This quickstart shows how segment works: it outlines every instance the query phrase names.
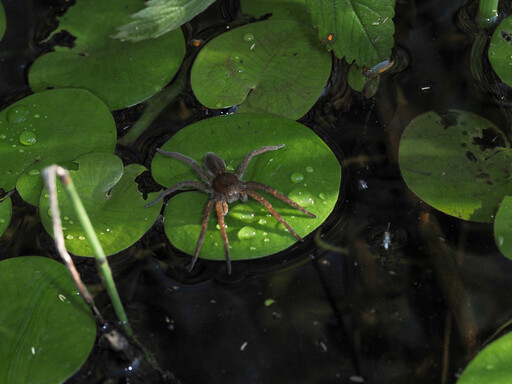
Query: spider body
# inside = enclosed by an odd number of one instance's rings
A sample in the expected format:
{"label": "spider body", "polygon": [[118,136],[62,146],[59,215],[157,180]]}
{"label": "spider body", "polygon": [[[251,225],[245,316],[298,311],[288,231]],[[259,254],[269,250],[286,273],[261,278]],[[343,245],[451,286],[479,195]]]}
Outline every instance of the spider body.
{"label": "spider body", "polygon": [[228,273],[231,273],[231,264],[228,239],[224,223],[224,217],[229,211],[228,204],[239,200],[246,202],[249,196],[260,203],[300,241],[304,241],[289,225],[264,197],[257,193],[256,190],[262,190],[285,202],[309,216],[316,218],[317,217],[275,189],[264,184],[252,181],[244,181],[242,177],[250,161],[253,157],[265,152],[282,148],[284,144],[274,146],[267,146],[254,150],[246,155],[235,173],[228,172],[224,160],[214,153],[210,152],[205,155],[205,171],[195,160],[176,152],[167,152],[157,148],[159,153],[187,163],[192,166],[204,182],[204,184],[195,180],[188,180],[180,182],[165,190],[152,202],[146,205],[149,207],[166,196],[184,187],[191,187],[210,195],[209,199],[205,206],[200,234],[192,261],[187,270],[191,271],[197,260],[206,233],[209,217],[214,206],[215,207],[223,241],[227,264]]}

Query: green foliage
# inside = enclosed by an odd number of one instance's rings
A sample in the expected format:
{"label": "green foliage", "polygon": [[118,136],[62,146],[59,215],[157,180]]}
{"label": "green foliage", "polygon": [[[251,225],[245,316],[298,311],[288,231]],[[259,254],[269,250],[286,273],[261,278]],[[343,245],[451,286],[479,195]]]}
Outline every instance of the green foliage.
{"label": "green foliage", "polygon": [[394,25],[392,19],[394,15],[394,0],[305,0],[312,15],[313,26],[318,29],[319,38],[329,50],[333,49],[337,57],[346,59],[348,63],[356,62],[360,66],[371,67],[389,58],[393,44]]}
{"label": "green foliage", "polygon": [[5,12],[2,4],[0,0],[0,41],[3,37],[6,29],[6,21]]}
{"label": "green foliage", "polygon": [[80,368],[92,349],[96,333],[96,324],[89,308],[78,294],[65,266],[50,259],[33,256],[6,259],[0,263],[0,322],[1,326],[0,339],[0,382],[22,384],[26,383],[51,384],[63,382]]}
{"label": "green foliage", "polygon": [[466,368],[457,382],[457,384],[508,384],[512,375],[512,333],[508,333],[495,341],[482,350],[470,363]]}
{"label": "green foliage", "polygon": [[330,55],[317,43],[315,34],[298,22],[283,20],[267,20],[246,25],[225,33],[212,40],[200,51],[194,63],[191,74],[191,84],[194,92],[199,101],[208,108],[226,108],[235,105],[239,106],[237,112],[249,112],[270,113],[294,119],[300,118],[313,106],[325,85],[329,76],[331,68]]}
{"label": "green foliage", "polygon": [[[111,153],[92,153],[76,159],[74,163],[78,166],[78,170],[71,170],[70,174],[106,255],[111,255],[117,253],[131,245],[141,237],[153,224],[158,216],[161,205],[156,205],[146,209],[147,201],[143,199],[142,195],[135,180],[146,168],[138,164],[133,164],[123,167],[121,159]],[[61,185],[57,187],[60,212],[63,219],[63,230],[67,249],[73,254],[83,256],[94,256],[76,214]],[[47,196],[43,191],[40,201],[41,220],[46,230],[53,236],[52,221],[49,212],[49,202]],[[148,196],[149,201],[157,196],[154,192]]]}
{"label": "green foliage", "polygon": [[305,5],[305,0],[241,0],[240,2],[242,11],[243,13],[259,18],[269,14],[271,14],[271,19],[274,20],[278,19],[293,20],[303,22],[305,26],[311,24],[311,17]]}
{"label": "green foliage", "polygon": [[66,87],[87,89],[100,98],[113,110],[133,105],[146,99],[158,92],[171,80],[179,68],[185,53],[185,46],[182,32],[177,30],[159,38],[135,43],[123,42],[108,37],[115,32],[115,27],[121,25],[129,20],[128,15],[138,10],[142,4],[139,0],[79,0],[60,19],[59,27],[54,34],[65,30],[76,37],[75,44],[72,48],[56,46],[54,52],[47,53],[36,60],[29,71],[29,84],[36,93],[51,87],[61,88]]}
{"label": "green foliage", "polygon": [[126,40],[136,42],[152,38],[157,38],[166,33],[176,29],[203,11],[216,0],[150,0],[145,3],[145,8],[134,14],[130,17],[135,20],[117,28],[118,32],[112,37],[122,40]]}
{"label": "green foliage", "polygon": [[[257,156],[251,162],[244,176],[244,180],[258,181],[275,188],[318,216],[315,220],[266,193],[261,193],[275,208],[300,236],[306,236],[322,224],[332,211],[338,199],[341,175],[340,165],[328,146],[308,128],[296,122],[276,116],[260,114],[236,114],[203,120],[184,128],[170,139],[161,149],[168,151],[176,151],[191,157],[202,165],[205,153],[213,151],[225,160],[229,171],[235,172],[239,164],[247,153],[263,146],[285,144],[283,148]],[[230,204],[230,210],[225,219],[230,246],[231,258],[235,260],[258,258],[284,250],[297,241],[263,206],[250,198],[246,203],[237,202]],[[175,194],[169,201],[164,213],[165,232],[173,245],[187,253],[193,254],[199,236],[204,207],[209,195],[196,191]],[[182,180],[200,180],[194,170],[187,164],[157,153],[152,164],[152,173],[156,181],[168,188]],[[216,214],[212,213],[200,257],[209,259],[224,260],[223,242],[217,224]]]}
{"label": "green foliage", "polygon": [[496,243],[503,255],[512,260],[512,197],[506,196],[501,203],[494,222],[494,234]]}
{"label": "green foliage", "polygon": [[402,174],[408,186],[418,197],[434,207],[446,213],[462,219],[480,222],[492,222],[498,207],[504,196],[512,194],[512,184],[510,176],[510,164],[512,156],[508,141],[495,125],[483,118],[470,112],[452,110],[442,115],[433,112],[427,112],[413,119],[406,128],[402,136],[399,149],[399,162]]}
{"label": "green foliage", "polygon": [[512,16],[509,16],[500,23],[493,33],[488,50],[488,56],[492,67],[503,82],[512,87]]}
{"label": "green foliage", "polygon": [[0,112],[0,189],[11,190],[16,186],[23,199],[32,204],[37,206],[43,185],[39,170],[52,163],[66,164],[80,155],[94,151],[112,152],[115,148],[116,134],[115,123],[109,110],[103,102],[87,91],[78,89],[56,89],[31,95],[14,103]]}
{"label": "green foliage", "polygon": [[0,201],[0,235],[1,237],[8,227],[10,223],[12,215],[12,202],[10,197],[5,198],[5,199]]}

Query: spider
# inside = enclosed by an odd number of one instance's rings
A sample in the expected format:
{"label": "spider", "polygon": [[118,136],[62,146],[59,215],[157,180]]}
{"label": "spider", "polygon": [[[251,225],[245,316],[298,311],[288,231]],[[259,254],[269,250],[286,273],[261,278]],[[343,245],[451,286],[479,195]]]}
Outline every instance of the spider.
{"label": "spider", "polygon": [[240,200],[245,203],[249,196],[261,204],[300,241],[304,241],[290,226],[265,198],[254,190],[261,190],[269,193],[311,217],[316,218],[316,215],[309,212],[275,189],[259,182],[241,180],[252,158],[265,152],[277,150],[285,146],[284,144],[273,146],[266,146],[252,151],[246,155],[235,173],[228,172],[224,160],[213,152],[206,153],[204,162],[205,170],[193,159],[176,152],[167,152],[157,148],[158,152],[164,155],[187,163],[193,167],[204,183],[193,180],[182,181],[165,190],[145,207],[151,206],[168,195],[184,187],[191,187],[211,195],[204,209],[201,230],[192,261],[187,270],[191,271],[197,261],[205,236],[211,211],[215,207],[223,241],[227,265],[228,274],[231,274],[231,263],[228,239],[224,223],[224,217],[228,212],[228,204]]}

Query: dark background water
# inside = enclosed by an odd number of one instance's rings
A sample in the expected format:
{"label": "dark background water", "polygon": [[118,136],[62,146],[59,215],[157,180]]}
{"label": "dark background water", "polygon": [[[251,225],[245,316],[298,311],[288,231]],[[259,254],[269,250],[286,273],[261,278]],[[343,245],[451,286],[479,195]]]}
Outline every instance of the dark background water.
{"label": "dark background water", "polygon": [[[431,110],[442,112],[453,107],[481,114],[510,134],[509,108],[493,100],[509,96],[506,89],[497,86],[486,59],[485,43],[490,33],[479,33],[471,18],[476,2],[436,0],[396,1],[394,68],[382,77],[378,94],[370,100],[351,92],[345,82],[346,66],[336,59],[330,82],[317,104],[301,121],[322,136],[343,160],[343,185],[339,204],[327,222],[304,242],[283,253],[260,260],[234,263],[234,275],[226,275],[224,263],[200,261],[190,275],[183,268],[191,260],[168,245],[160,222],[135,245],[110,259],[135,332],[163,369],[175,375],[171,382],[194,383],[391,383],[452,383],[486,339],[512,315],[511,262],[500,254],[493,242],[492,225],[463,222],[436,211],[416,198],[406,187],[397,164],[398,143],[402,130],[415,115]],[[3,1],[10,26],[0,46],[0,106],[5,106],[30,93],[26,80],[29,64],[47,47],[35,44],[56,24],[52,17],[66,1]],[[126,161],[149,165],[155,146],[182,127],[215,112],[202,109],[188,89],[176,101],[170,104],[136,146],[116,152]],[[0,240],[0,257],[36,254],[57,258],[52,241],[41,226],[37,210],[14,196],[14,217],[9,230]],[[105,376],[121,382],[158,382],[150,374],[122,361],[100,343],[82,370],[69,383],[105,382]],[[219,2],[185,28],[187,38],[207,39],[235,23],[236,2]],[[137,117],[140,107],[114,113],[121,135]],[[98,282],[92,260],[76,259],[88,282]],[[119,369],[131,366],[136,369],[128,378],[118,377]],[[342,254],[325,244],[345,248]],[[106,303],[102,309],[107,315],[112,311]],[[507,13],[511,3],[501,2]]]}

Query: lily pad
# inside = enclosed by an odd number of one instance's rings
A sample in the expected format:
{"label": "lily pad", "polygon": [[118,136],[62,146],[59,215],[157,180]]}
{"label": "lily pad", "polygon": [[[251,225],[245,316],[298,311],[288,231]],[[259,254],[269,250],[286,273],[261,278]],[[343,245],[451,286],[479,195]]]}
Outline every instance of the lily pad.
{"label": "lily pad", "polygon": [[512,259],[512,197],[506,196],[501,203],[494,222],[494,234],[496,243],[501,251],[507,258]]}
{"label": "lily pad", "polygon": [[480,222],[492,222],[499,204],[505,195],[512,195],[512,184],[510,176],[510,165],[512,158],[509,142],[496,126],[484,118],[472,113],[458,110],[452,110],[441,115],[432,111],[423,114],[412,120],[406,128],[402,136],[399,149],[399,162],[402,174],[409,188],[420,198],[435,208],[458,218]]}
{"label": "lily pad", "polygon": [[243,13],[259,18],[269,14],[271,14],[271,20],[281,19],[301,21],[305,23],[311,23],[311,17],[305,5],[305,0],[241,0],[240,3]]}
{"label": "lily pad", "polygon": [[512,376],[512,333],[508,333],[495,341],[482,350],[470,363],[466,368],[457,382],[457,384],[504,384],[509,383]]}
{"label": "lily pad", "polygon": [[6,21],[5,12],[2,4],[0,1],[0,41],[3,37],[6,29]]}
{"label": "lily pad", "polygon": [[490,63],[494,70],[503,82],[512,87],[512,16],[507,16],[498,26],[493,33],[488,50],[488,55]]}
{"label": "lily pad", "polygon": [[372,67],[382,61],[389,58],[393,44],[394,25],[392,19],[394,15],[394,0],[334,0],[330,1],[318,0],[307,0],[306,4],[311,12],[313,25],[318,31],[319,38],[326,46],[328,50],[333,49],[337,57],[341,58],[345,57],[346,61],[350,63],[355,60],[359,66]]}
{"label": "lily pad", "polygon": [[[234,172],[247,153],[264,146],[286,144],[283,148],[261,154],[252,159],[243,177],[247,181],[255,181],[266,184],[278,190],[318,217],[312,218],[265,192],[260,192],[300,236],[304,237],[320,226],[332,211],[338,199],[341,176],[340,164],[329,148],[312,130],[296,122],[276,116],[259,114],[234,114],[200,121],[181,130],[162,146],[163,151],[176,151],[192,158],[202,165],[206,152],[213,152],[224,159],[230,172]],[[262,205],[250,198],[246,203],[233,202],[225,219],[232,260],[239,260],[263,257],[286,249],[297,241]],[[193,254],[200,233],[203,211],[209,195],[198,191],[186,191],[170,198],[164,213],[165,232],[173,245],[186,253]],[[189,165],[178,160],[157,154],[152,163],[153,178],[168,188],[182,180],[201,180]],[[200,257],[207,259],[225,260],[223,244],[215,213],[212,212]]]}
{"label": "lily pad", "polygon": [[53,163],[64,165],[80,155],[95,151],[114,151],[116,140],[116,128],[111,113],[103,102],[87,91],[78,89],[56,89],[31,95],[13,104],[0,112],[0,189],[11,190],[16,186],[23,200],[37,206],[43,185],[39,170]]}
{"label": "lily pad", "polygon": [[63,382],[81,367],[92,349],[96,333],[96,324],[90,310],[78,294],[65,266],[51,259],[34,256],[26,256],[0,261],[0,322],[1,326],[0,339],[1,343],[0,354],[0,383],[29,383],[52,384]]}
{"label": "lily pad", "polygon": [[1,237],[8,227],[10,223],[12,215],[12,202],[10,197],[0,201],[0,235]]}
{"label": "lily pad", "polygon": [[246,25],[225,33],[212,40],[199,52],[191,71],[191,84],[195,95],[202,104],[209,108],[227,108],[238,104],[237,112],[247,112],[270,113],[294,119],[302,117],[314,104],[325,86],[331,70],[331,57],[318,43],[315,33],[302,23],[286,20],[267,20]]}
{"label": "lily pad", "polygon": [[[146,208],[147,201],[143,199],[135,179],[147,169],[143,166],[138,164],[132,164],[124,167],[120,158],[111,153],[92,153],[74,160],[79,169],[70,171],[70,175],[87,212],[101,244],[106,255],[111,255],[119,252],[136,242],[153,224],[158,216],[161,205],[156,205],[150,208]],[[60,183],[57,188],[59,205],[61,215],[66,246],[69,252],[81,256],[94,256],[76,215]],[[41,221],[46,230],[53,236],[52,221],[49,212],[49,201],[45,192],[42,192],[40,202]],[[148,195],[149,201],[158,195],[153,193]]]}
{"label": "lily pad", "polygon": [[55,46],[55,52],[48,53],[36,59],[29,72],[29,84],[36,93],[50,87],[66,87],[87,89],[100,98],[113,110],[133,105],[146,99],[158,92],[171,80],[179,68],[185,53],[185,46],[183,34],[179,29],[158,38],[135,43],[119,41],[109,37],[117,32],[114,28],[130,21],[130,15],[140,10],[143,3],[138,0],[79,0],[60,19],[59,27],[53,34],[67,31],[76,38],[73,48]]}

